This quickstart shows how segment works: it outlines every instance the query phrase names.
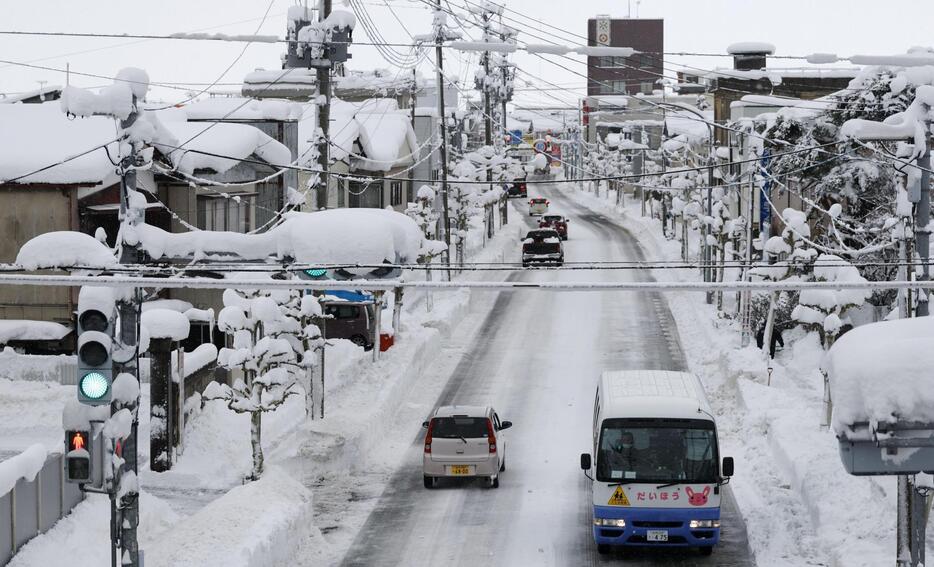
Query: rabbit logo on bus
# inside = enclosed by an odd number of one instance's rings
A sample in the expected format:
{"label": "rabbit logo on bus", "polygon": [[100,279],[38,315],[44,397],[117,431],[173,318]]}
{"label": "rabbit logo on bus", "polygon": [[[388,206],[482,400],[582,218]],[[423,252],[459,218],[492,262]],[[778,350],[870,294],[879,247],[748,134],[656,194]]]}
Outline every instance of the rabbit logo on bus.
{"label": "rabbit logo on bus", "polygon": [[703,506],[707,504],[709,494],[711,490],[709,486],[705,487],[702,492],[695,492],[689,485],[685,490],[689,499],[689,503],[693,506]]}

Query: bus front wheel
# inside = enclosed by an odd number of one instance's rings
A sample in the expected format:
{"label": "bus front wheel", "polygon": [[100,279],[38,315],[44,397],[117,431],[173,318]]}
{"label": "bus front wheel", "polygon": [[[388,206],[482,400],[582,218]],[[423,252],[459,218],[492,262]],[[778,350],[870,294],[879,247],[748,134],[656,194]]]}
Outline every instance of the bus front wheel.
{"label": "bus front wheel", "polygon": [[609,554],[611,551],[611,546],[608,544],[597,544],[597,550],[599,554],[604,555]]}
{"label": "bus front wheel", "polygon": [[714,548],[713,546],[705,546],[699,548],[702,556],[708,556],[712,555]]}

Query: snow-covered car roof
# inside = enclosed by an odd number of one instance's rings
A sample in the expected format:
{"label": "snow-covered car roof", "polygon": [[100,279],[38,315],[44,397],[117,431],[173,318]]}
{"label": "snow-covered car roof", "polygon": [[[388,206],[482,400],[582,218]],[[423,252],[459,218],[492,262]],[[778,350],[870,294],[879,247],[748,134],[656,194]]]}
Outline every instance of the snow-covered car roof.
{"label": "snow-covered car roof", "polygon": [[457,415],[462,415],[472,417],[485,417],[490,409],[488,406],[450,405],[452,406],[440,406],[435,412],[433,417],[449,417]]}

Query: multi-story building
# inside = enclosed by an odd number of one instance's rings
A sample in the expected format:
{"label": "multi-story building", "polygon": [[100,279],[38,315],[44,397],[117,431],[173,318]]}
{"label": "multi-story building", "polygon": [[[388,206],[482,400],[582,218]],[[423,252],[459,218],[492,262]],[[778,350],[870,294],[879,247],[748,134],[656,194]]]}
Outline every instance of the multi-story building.
{"label": "multi-story building", "polygon": [[630,57],[608,56],[591,56],[587,57],[588,69],[588,96],[620,94],[652,93],[657,80],[662,77],[664,61],[664,19],[615,18],[605,15],[598,15],[587,22],[588,46],[629,47],[639,52]]}

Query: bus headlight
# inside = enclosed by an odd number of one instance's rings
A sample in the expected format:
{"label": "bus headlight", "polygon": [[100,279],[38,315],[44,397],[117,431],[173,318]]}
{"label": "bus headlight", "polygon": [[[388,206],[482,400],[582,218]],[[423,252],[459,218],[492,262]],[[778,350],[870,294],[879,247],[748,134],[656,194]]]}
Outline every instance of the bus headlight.
{"label": "bus headlight", "polygon": [[692,529],[703,528],[720,528],[720,520],[691,520],[688,526]]}
{"label": "bus headlight", "polygon": [[594,517],[593,522],[594,526],[610,527],[625,528],[626,524],[624,519],[596,518]]}

